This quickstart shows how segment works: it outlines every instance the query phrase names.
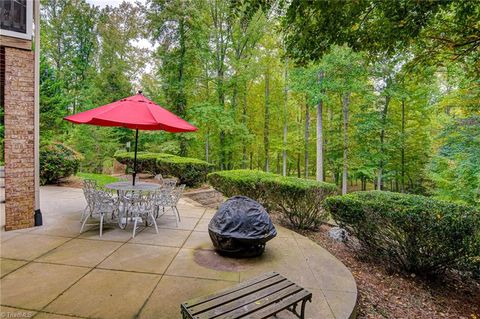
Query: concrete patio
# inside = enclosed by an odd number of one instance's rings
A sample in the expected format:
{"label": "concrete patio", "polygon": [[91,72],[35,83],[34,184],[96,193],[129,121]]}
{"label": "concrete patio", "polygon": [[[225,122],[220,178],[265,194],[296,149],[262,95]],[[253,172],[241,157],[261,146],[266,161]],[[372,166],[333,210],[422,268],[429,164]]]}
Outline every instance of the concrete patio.
{"label": "concrete patio", "polygon": [[[349,270],[328,252],[308,239],[277,225],[278,236],[268,243],[265,254],[259,258],[239,260],[221,257],[214,252],[207,231],[207,225],[214,212],[189,199],[182,199],[179,208],[182,220],[177,229],[173,216],[167,214],[159,219],[159,235],[151,228],[142,228],[134,239],[131,238],[131,227],[121,231],[115,224],[105,228],[102,239],[98,235],[98,225],[92,222],[83,234],[79,234],[80,225],[79,220],[85,203],[81,189],[54,187],[42,187],[41,195],[44,226],[17,231],[1,232],[1,298],[1,318],[8,318],[116,318],[180,318],[180,303],[188,299],[231,287],[239,282],[268,271],[276,271],[314,293],[312,303],[307,303],[307,318],[348,318],[353,316],[357,298],[356,284]],[[293,318],[287,313],[278,314],[278,318]],[[2,226],[4,207],[1,203],[2,215]]]}

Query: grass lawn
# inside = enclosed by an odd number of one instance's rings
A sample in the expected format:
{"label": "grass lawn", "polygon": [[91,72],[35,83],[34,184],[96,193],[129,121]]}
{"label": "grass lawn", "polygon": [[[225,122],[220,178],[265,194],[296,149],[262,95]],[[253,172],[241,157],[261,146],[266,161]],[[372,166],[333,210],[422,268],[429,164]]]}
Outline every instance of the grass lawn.
{"label": "grass lawn", "polygon": [[107,184],[115,182],[119,180],[119,178],[113,176],[101,174],[90,173],[86,173],[78,172],[76,176],[82,179],[94,179],[101,188]]}

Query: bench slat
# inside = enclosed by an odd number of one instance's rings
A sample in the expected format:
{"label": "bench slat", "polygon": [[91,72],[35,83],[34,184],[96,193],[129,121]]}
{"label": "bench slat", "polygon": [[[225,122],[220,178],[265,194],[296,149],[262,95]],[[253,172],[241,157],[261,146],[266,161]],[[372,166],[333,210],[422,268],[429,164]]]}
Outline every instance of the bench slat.
{"label": "bench slat", "polygon": [[258,283],[259,282],[264,281],[276,276],[281,276],[275,272],[270,272],[259,276],[259,277],[254,278],[244,281],[232,288],[226,289],[214,294],[206,296],[195,298],[187,301],[181,305],[185,308],[188,309],[194,306],[207,302],[226,295],[233,293],[237,291]]}
{"label": "bench slat", "polygon": [[287,288],[272,294],[267,297],[265,297],[254,302],[244,306],[236,309],[230,312],[214,318],[229,319],[235,319],[240,318],[247,315],[259,310],[271,304],[279,301],[291,295],[303,290],[304,289],[296,285],[294,285]]}
{"label": "bench slat", "polygon": [[307,300],[311,300],[312,294],[306,290],[292,282],[276,272],[269,272],[258,277],[247,280],[229,289],[226,289],[211,295],[192,299],[186,302],[181,304],[182,313],[186,318],[199,319],[235,319],[240,318],[247,319],[261,319],[268,318],[294,305]]}
{"label": "bench slat", "polygon": [[307,298],[311,298],[312,294],[306,290],[302,290],[293,295],[289,296],[281,301],[277,303],[272,304],[262,309],[257,312],[253,313],[248,316],[249,319],[261,319],[268,318],[273,315],[279,312],[288,308],[292,305],[301,301]]}
{"label": "bench slat", "polygon": [[212,309],[206,312],[200,314],[196,313],[191,313],[194,315],[198,315],[198,318],[214,318],[230,312],[235,310],[239,308],[243,308],[264,298],[270,297],[274,294],[286,289],[295,285],[287,279],[276,284],[243,297],[243,298],[231,300],[227,303],[218,307]]}
{"label": "bench slat", "polygon": [[275,276],[268,279],[238,290],[228,294],[219,297],[188,308],[189,312],[193,315],[197,315],[201,313],[234,301],[243,300],[242,296],[243,297],[259,293],[262,290],[282,282],[287,282],[287,286],[293,284],[286,279],[281,276]]}

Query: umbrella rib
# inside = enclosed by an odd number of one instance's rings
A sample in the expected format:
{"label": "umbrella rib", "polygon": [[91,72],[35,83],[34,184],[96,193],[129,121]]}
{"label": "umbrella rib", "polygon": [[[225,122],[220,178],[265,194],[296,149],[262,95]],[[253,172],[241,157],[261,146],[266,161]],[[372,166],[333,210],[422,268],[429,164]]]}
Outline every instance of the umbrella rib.
{"label": "umbrella rib", "polygon": [[154,120],[157,124],[158,126],[159,124],[160,129],[163,130],[160,126],[160,123],[159,122],[154,115],[150,109],[149,105],[146,106],[148,107],[146,107]]}

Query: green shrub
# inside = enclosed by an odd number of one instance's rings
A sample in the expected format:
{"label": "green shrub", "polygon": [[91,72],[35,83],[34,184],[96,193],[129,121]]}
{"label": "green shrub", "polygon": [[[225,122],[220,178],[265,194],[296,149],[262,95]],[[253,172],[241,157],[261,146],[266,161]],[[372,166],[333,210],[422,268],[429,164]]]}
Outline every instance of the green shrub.
{"label": "green shrub", "polygon": [[82,159],[81,155],[76,152],[72,149],[60,143],[52,143],[43,145],[40,149],[40,183],[43,185],[57,183],[63,178],[76,174],[79,168],[80,162]]}
{"label": "green shrub", "polygon": [[[146,173],[157,174],[159,173],[157,166],[157,158],[162,157],[174,157],[175,155],[160,153],[138,152],[137,155],[137,171]],[[116,152],[113,157],[119,162],[126,165],[128,170],[133,170],[134,162],[134,152]]]}
{"label": "green shrub", "polygon": [[323,200],[328,196],[336,193],[336,186],[333,184],[325,183],[292,177],[284,177],[274,174],[251,170],[233,170],[227,171],[214,172],[208,175],[208,180],[211,185],[226,196],[244,195],[256,200],[264,206],[268,211],[275,210],[280,212],[283,218],[290,222],[293,226],[302,229],[313,229],[318,227],[326,218],[326,214],[322,207]]}
{"label": "green shrub", "polygon": [[206,181],[207,174],[208,174],[213,166],[214,165],[198,159],[175,156],[173,157],[159,157],[156,162],[159,172],[164,172],[176,177],[180,180],[180,182],[189,186],[195,186],[202,183]]}
{"label": "green shrub", "polygon": [[480,213],[476,208],[421,196],[377,191],[351,193],[344,196],[329,197],[324,204],[339,225],[345,228],[359,240],[365,253],[375,258],[379,258],[387,262],[390,266],[410,272],[425,274],[439,273],[448,268],[454,268],[480,255]]}
{"label": "green shrub", "polygon": [[[178,178],[180,183],[186,184],[188,186],[195,186],[206,181],[206,176],[214,165],[204,161],[194,158],[182,157],[170,154],[162,153],[157,153],[139,152],[137,155],[137,172],[144,172],[154,174],[161,174],[165,176],[173,176]],[[127,165],[127,170],[133,170],[134,160],[134,152],[117,152],[114,156],[115,159],[121,163]]]}

